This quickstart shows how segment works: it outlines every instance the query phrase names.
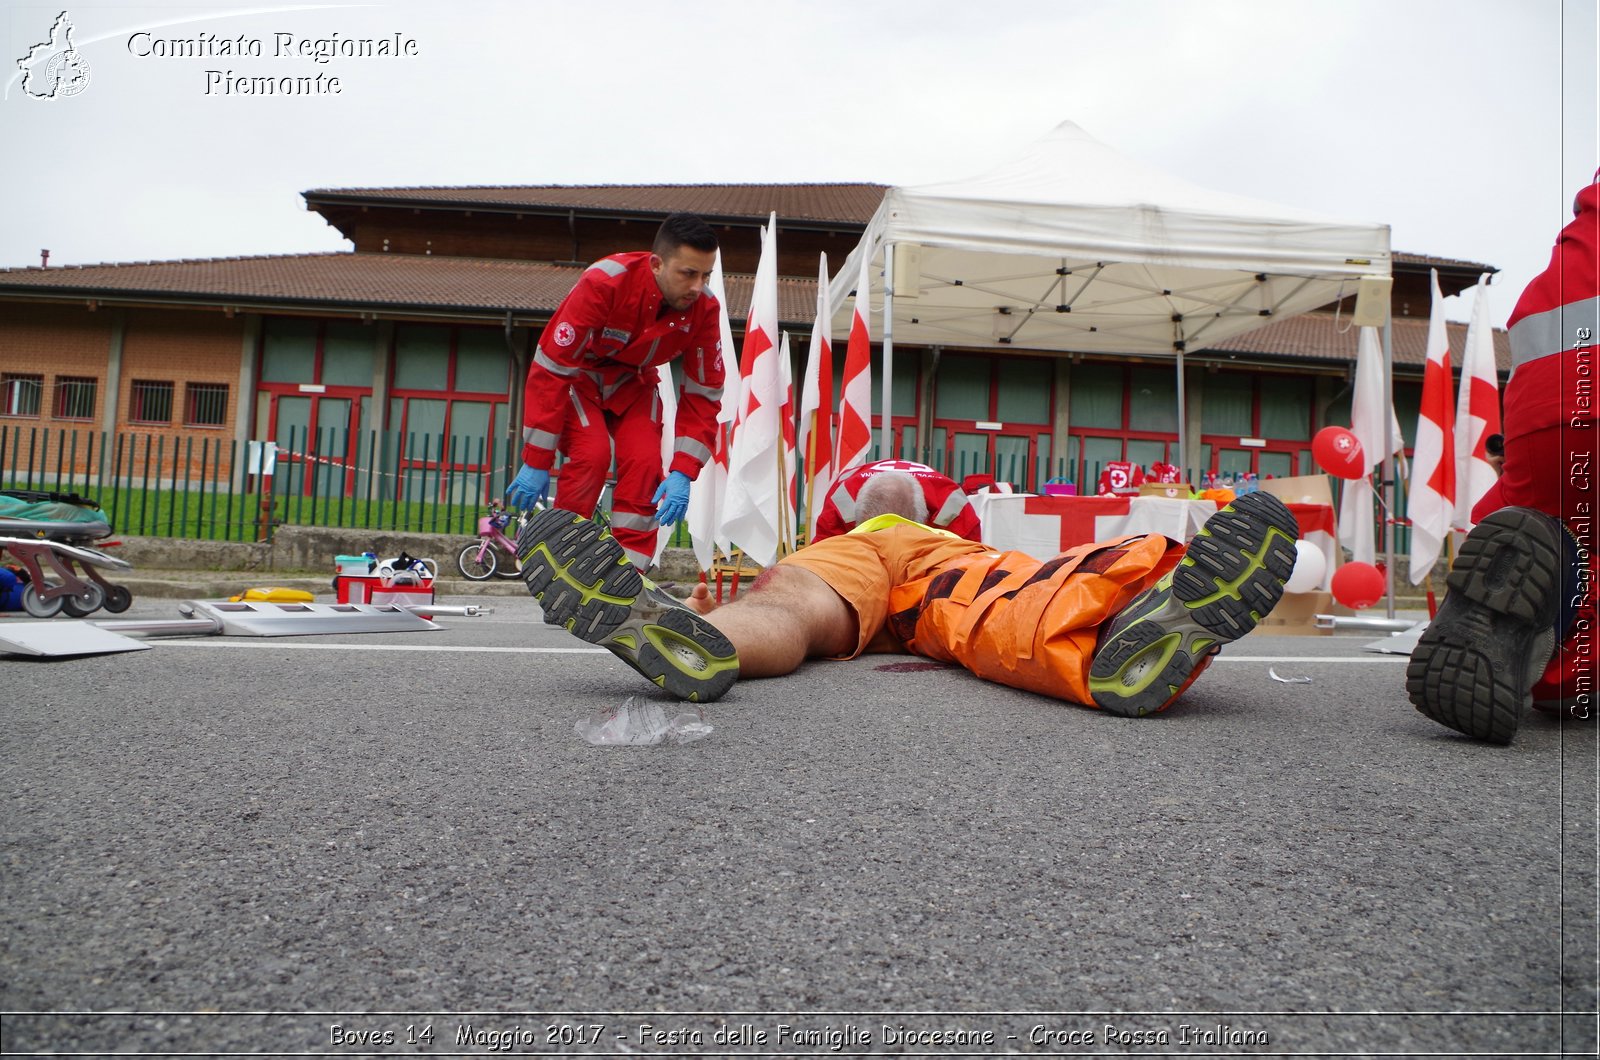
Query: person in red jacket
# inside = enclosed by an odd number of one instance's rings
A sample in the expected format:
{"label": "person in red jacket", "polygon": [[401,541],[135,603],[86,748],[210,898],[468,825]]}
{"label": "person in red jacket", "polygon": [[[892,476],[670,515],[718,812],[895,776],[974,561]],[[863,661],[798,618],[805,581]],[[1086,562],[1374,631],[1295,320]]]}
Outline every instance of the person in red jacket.
{"label": "person in red jacket", "polygon": [[[541,335],[525,383],[522,468],[506,492],[510,502],[525,509],[548,497],[551,468],[558,450],[566,456],[555,502],[560,508],[589,517],[598,502],[615,449],[617,472],[611,519],[612,534],[630,561],[642,571],[651,565],[660,527],[680,521],[687,508],[690,486],[709,457],[724,381],[718,301],[704,289],[716,262],[717,240],[711,228],[697,216],[675,213],[662,222],[651,251],[614,254],[591,265],[558,308]],[[675,421],[675,443],[668,474],[663,480],[661,454],[662,413],[658,390],[659,373],[681,358],[684,378]]]}
{"label": "person in red jacket", "polygon": [[1600,174],[1576,195],[1573,220],[1558,236],[1550,264],[1523,292],[1508,322],[1514,369],[1503,395],[1503,464],[1500,477],[1473,509],[1474,530],[1467,537],[1447,579],[1449,589],[1438,614],[1424,632],[1407,668],[1407,691],[1416,709],[1444,725],[1481,739],[1504,743],[1514,736],[1526,704],[1586,719],[1594,716],[1597,623],[1593,589],[1597,494],[1595,474],[1600,437],[1595,411],[1600,350]]}

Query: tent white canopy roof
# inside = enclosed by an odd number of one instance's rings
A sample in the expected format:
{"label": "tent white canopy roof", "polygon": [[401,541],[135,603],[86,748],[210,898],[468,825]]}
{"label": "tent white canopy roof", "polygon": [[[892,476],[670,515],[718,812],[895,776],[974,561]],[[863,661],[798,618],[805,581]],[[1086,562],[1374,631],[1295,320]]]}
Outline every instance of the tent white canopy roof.
{"label": "tent white canopy roof", "polygon": [[1355,292],[1359,278],[1390,276],[1389,230],[1387,225],[1350,223],[1290,207],[1202,188],[1118,153],[1066,121],[1042,139],[985,174],[964,181],[889,189],[859,243],[833,279],[831,312],[837,334],[847,331],[861,256],[870,255],[871,306],[884,301],[886,247],[896,246],[891,307],[892,342],[947,346],[1178,356]]}

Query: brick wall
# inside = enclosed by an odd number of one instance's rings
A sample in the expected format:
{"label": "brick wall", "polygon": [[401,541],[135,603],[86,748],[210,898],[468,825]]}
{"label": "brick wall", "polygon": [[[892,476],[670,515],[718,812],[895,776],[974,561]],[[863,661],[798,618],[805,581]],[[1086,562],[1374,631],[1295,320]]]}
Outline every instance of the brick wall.
{"label": "brick wall", "polygon": [[[0,415],[0,425],[70,427],[98,425],[104,394],[108,354],[114,317],[110,310],[92,311],[81,305],[9,303],[0,303],[0,373],[42,374],[44,387],[38,416],[16,417]],[[56,422],[56,380],[63,377],[96,380],[96,397],[91,422],[76,421]]]}
{"label": "brick wall", "polygon": [[[121,379],[117,401],[118,428],[185,435],[195,432],[231,438],[234,423],[244,327],[243,319],[210,312],[135,310],[129,312],[124,337]],[[134,381],[172,382],[174,386],[171,423],[164,427],[135,422],[131,413],[131,398]],[[221,426],[185,425],[185,383],[225,384],[229,389]]]}
{"label": "brick wall", "polygon": [[[151,478],[198,476],[204,461],[208,478],[221,452],[226,453],[233,439],[244,320],[209,311],[124,309],[122,368],[115,394],[108,392],[109,354],[117,311],[68,305],[9,303],[0,306],[0,372],[43,375],[44,389],[37,416],[0,416],[0,479],[31,481],[36,488],[69,488],[82,477],[115,472],[118,434],[123,436],[124,476],[149,474]],[[129,413],[133,383],[138,380],[172,383],[171,413],[167,424],[133,423]],[[186,383],[226,384],[228,395],[217,426],[186,425]],[[57,417],[58,380],[66,377],[95,380],[94,405],[86,420]],[[108,401],[116,411],[115,428],[108,438],[102,431]],[[155,459],[145,461],[145,448],[153,442]]]}

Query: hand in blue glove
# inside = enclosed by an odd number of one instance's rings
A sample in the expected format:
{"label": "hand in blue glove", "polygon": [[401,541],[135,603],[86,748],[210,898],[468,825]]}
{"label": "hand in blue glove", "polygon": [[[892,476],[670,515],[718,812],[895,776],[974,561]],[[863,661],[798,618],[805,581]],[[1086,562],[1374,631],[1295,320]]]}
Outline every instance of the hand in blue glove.
{"label": "hand in blue glove", "polygon": [[550,472],[524,465],[518,473],[506,492],[507,498],[514,507],[521,509],[530,509],[540,502],[547,502]]}
{"label": "hand in blue glove", "polygon": [[657,522],[663,526],[672,525],[682,520],[686,512],[689,499],[691,479],[681,471],[672,471],[658,488],[653,498],[658,507]]}

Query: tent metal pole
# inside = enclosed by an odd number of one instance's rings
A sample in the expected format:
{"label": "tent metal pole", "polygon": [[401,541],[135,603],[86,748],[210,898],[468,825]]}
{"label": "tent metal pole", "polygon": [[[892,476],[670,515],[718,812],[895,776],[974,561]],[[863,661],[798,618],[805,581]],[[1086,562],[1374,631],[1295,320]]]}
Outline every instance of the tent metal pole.
{"label": "tent metal pole", "polygon": [[891,459],[895,457],[891,430],[893,366],[894,244],[885,243],[883,331],[883,388],[878,459]]}
{"label": "tent metal pole", "polygon": [[1391,619],[1395,617],[1394,518],[1395,506],[1396,468],[1394,456],[1398,441],[1393,437],[1394,420],[1393,409],[1393,373],[1392,323],[1390,316],[1386,314],[1383,335],[1383,390],[1385,398],[1384,411],[1384,457],[1382,468],[1384,534],[1386,616]]}
{"label": "tent metal pole", "polygon": [[1176,366],[1177,436],[1178,452],[1175,464],[1186,472],[1189,468],[1187,442],[1187,426],[1185,352],[1181,346],[1177,349]]}

